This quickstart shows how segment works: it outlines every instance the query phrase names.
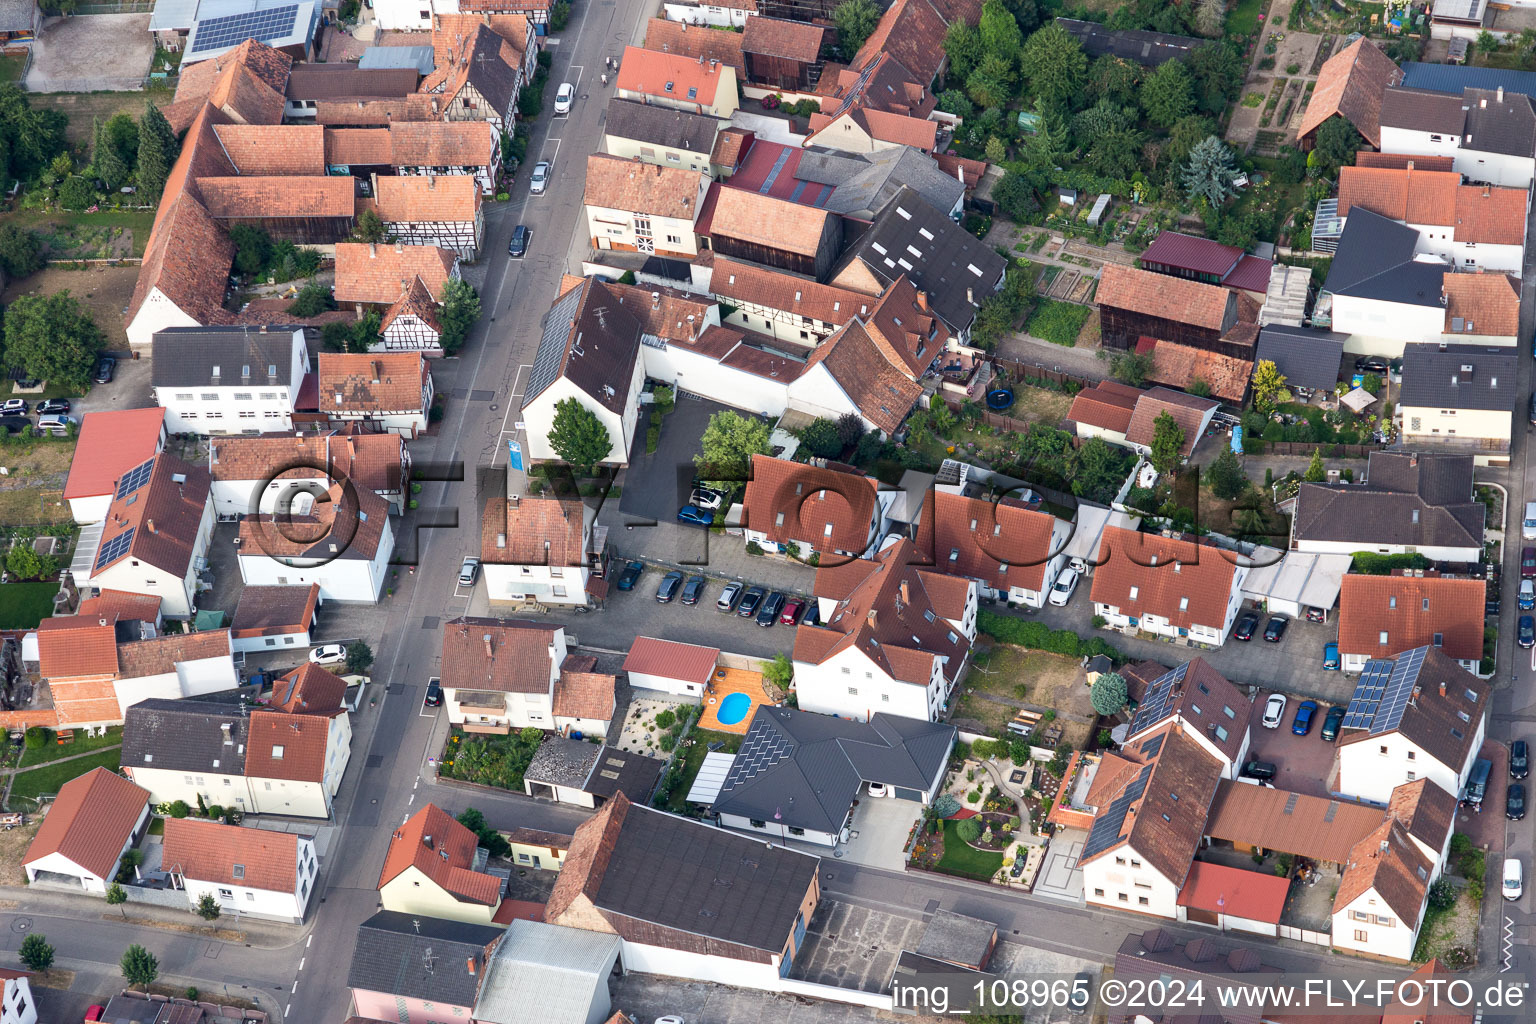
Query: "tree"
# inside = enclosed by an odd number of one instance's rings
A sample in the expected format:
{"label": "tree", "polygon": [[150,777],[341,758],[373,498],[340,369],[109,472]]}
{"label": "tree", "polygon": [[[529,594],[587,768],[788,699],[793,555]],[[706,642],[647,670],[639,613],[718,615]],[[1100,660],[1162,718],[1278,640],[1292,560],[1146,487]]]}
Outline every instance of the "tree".
{"label": "tree", "polygon": [[567,398],[557,403],[553,424],[548,435],[550,446],[561,459],[588,473],[595,464],[606,459],[613,450],[613,442],[607,428],[594,413],[574,398]]}
{"label": "tree", "polygon": [[839,438],[845,448],[857,444],[865,434],[865,423],[857,413],[848,412],[840,416],[836,422],[836,426]]}
{"label": "tree", "polygon": [[55,110],[33,109],[27,94],[14,84],[0,85],[0,170],[6,178],[31,179],[47,167],[54,158],[66,148],[65,130],[68,122],[64,115]]}
{"label": "tree", "polygon": [[1219,208],[1226,199],[1235,194],[1236,188],[1232,183],[1236,173],[1232,150],[1216,136],[1211,135],[1196,145],[1190,154],[1183,176],[1183,186],[1192,199],[1204,199],[1212,208]]}
{"label": "tree", "polygon": [[116,905],[120,907],[120,912],[126,920],[126,911],[121,906],[127,902],[126,892],[121,885],[113,881],[106,890],[105,898],[108,905]]}
{"label": "tree", "polygon": [[235,248],[234,267],[240,274],[253,275],[261,273],[268,265],[272,257],[273,247],[270,235],[263,229],[247,224],[234,224],[228,231],[229,239]]}
{"label": "tree", "polygon": [[1217,498],[1224,500],[1234,500],[1241,496],[1250,486],[1250,482],[1243,470],[1237,454],[1232,451],[1230,446],[1225,446],[1208,468],[1205,475],[1210,484],[1212,492]]}
{"label": "tree", "polygon": [[143,202],[157,203],[161,197],[171,167],[177,157],[177,142],[175,133],[165,117],[152,101],[147,101],[145,113],[138,122],[138,143],[136,177],[139,197]]}
{"label": "tree", "polygon": [[1028,177],[1006,170],[1001,179],[993,186],[992,195],[993,201],[1005,216],[1017,223],[1027,223],[1039,210],[1039,201]]}
{"label": "tree", "polygon": [[1185,60],[1194,81],[1194,91],[1198,109],[1203,113],[1215,117],[1221,115],[1228,106],[1239,97],[1248,68],[1248,62],[1242,46],[1230,37],[1218,40],[1211,40],[1195,48]]}
{"label": "tree", "polygon": [[763,665],[762,673],[765,681],[771,684],[780,691],[787,693],[793,674],[793,664],[783,652],[778,652],[772,659]]}
{"label": "tree", "polygon": [[1192,377],[1185,390],[1190,394],[1197,397],[1208,398],[1211,394],[1211,385],[1205,380],[1198,376]]}
{"label": "tree", "polygon": [[1286,377],[1281,373],[1273,360],[1260,360],[1255,365],[1252,378],[1253,400],[1254,408],[1261,413],[1268,413],[1280,402],[1286,400],[1279,397],[1286,391]]}
{"label": "tree", "polygon": [[378,243],[386,240],[386,232],[383,222],[375,210],[369,208],[364,210],[356,219],[352,239],[358,242]]}
{"label": "tree", "polygon": [[1355,154],[1361,144],[1361,137],[1351,123],[1336,114],[1326,120],[1316,131],[1316,139],[1313,152],[1316,164],[1329,177],[1339,168],[1353,163]]}
{"label": "tree", "polygon": [[836,424],[829,419],[819,418],[806,426],[801,432],[800,439],[801,443],[811,455],[820,458],[835,458],[841,454],[843,445],[838,435]]}
{"label": "tree", "polygon": [[354,642],[347,647],[345,664],[348,674],[362,675],[367,673],[374,662],[374,655],[369,645],[361,640]]}
{"label": "tree", "polygon": [[1303,476],[1305,482],[1323,482],[1326,478],[1326,469],[1320,448],[1315,448],[1308,467]]}
{"label": "tree", "polygon": [[136,988],[143,989],[153,984],[158,977],[159,966],[157,958],[139,944],[131,944],[123,954],[120,964],[122,974],[127,983]]}
{"label": "tree", "polygon": [[1007,147],[1003,140],[995,136],[989,136],[984,147],[984,155],[987,162],[995,164],[1000,164],[1007,159]]}
{"label": "tree", "polygon": [[221,907],[214,895],[210,893],[204,893],[200,898],[195,909],[197,915],[207,921],[215,921],[220,917],[222,912]]}
{"label": "tree", "polygon": [[62,182],[58,193],[59,203],[62,208],[73,211],[84,210],[98,202],[99,198],[98,192],[90,180],[81,175],[71,175]]}
{"label": "tree", "polygon": [[11,223],[0,224],[0,268],[9,279],[17,279],[28,276],[41,269],[46,264],[42,251],[42,241],[38,233]]}
{"label": "tree", "polygon": [[752,455],[769,454],[771,429],[768,423],[760,419],[742,416],[731,410],[723,410],[713,414],[700,440],[700,454],[694,456],[696,467],[708,486],[729,490],[742,486],[748,477]]}
{"label": "tree", "polygon": [[960,820],[956,826],[956,832],[959,838],[968,843],[975,843],[980,839],[982,827],[979,819],[973,817]]}
{"label": "tree", "polygon": [[1141,88],[1140,98],[1142,106],[1151,122],[1161,128],[1170,128],[1179,120],[1194,110],[1193,80],[1183,62],[1174,60],[1163,64],[1147,78]]}
{"label": "tree", "polygon": [[65,290],[51,295],[24,295],[16,298],[6,311],[4,322],[4,352],[0,360],[7,370],[24,372],[29,377],[44,380],[67,391],[84,393],[96,359],[105,344],[105,338],[88,311]]}
{"label": "tree", "polygon": [[171,818],[184,819],[188,817],[190,813],[190,808],[186,801],[179,799],[170,803],[168,809],[168,813]]}
{"label": "tree", "polygon": [[[963,119],[971,117],[974,112],[974,105],[961,89],[952,88],[945,90],[938,95],[936,103],[938,110],[955,115]],[[963,23],[957,22],[953,24],[959,25]]]}
{"label": "tree", "polygon": [[94,123],[93,136],[91,173],[110,191],[115,191],[126,183],[131,174],[131,165],[126,162],[122,153],[110,138],[106,125],[98,120]]}
{"label": "tree", "polygon": [[31,971],[47,971],[52,965],[55,958],[55,950],[47,941],[45,936],[39,933],[31,933],[22,942],[18,952],[20,960]]}
{"label": "tree", "polygon": [[872,0],[845,0],[832,11],[832,20],[837,32],[838,48],[844,57],[850,62],[876,28],[882,15],[882,9]]}
{"label": "tree", "polygon": [[118,157],[130,172],[121,184],[130,184],[139,146],[139,127],[134,118],[126,112],[120,112],[107,120],[103,126],[106,144],[114,149]]}
{"label": "tree", "polygon": [[1115,379],[1132,387],[1142,387],[1153,369],[1153,358],[1151,352],[1143,353],[1132,349],[1116,353],[1111,359],[1111,374]]}
{"label": "tree", "polygon": [[1489,31],[1483,29],[1476,38],[1476,49],[1485,54],[1491,54],[1498,50],[1500,45],[1500,40]]}
{"label": "tree", "polygon": [[1069,467],[1073,494],[1079,496],[1090,496],[1107,492],[1113,493],[1124,478],[1125,470],[1120,456],[1101,437],[1091,437],[1071,453]]}
{"label": "tree", "polygon": [[971,98],[978,106],[990,108],[1003,106],[1011,99],[1016,78],[1015,65],[1004,58],[989,53],[983,57],[982,61],[966,80],[966,88]]}
{"label": "tree", "polygon": [[1166,474],[1175,470],[1182,460],[1182,451],[1186,437],[1184,429],[1172,415],[1165,411],[1160,413],[1154,422],[1154,430],[1149,453],[1149,459],[1154,468],[1161,474]]}
{"label": "tree", "polygon": [[477,291],[466,281],[455,278],[447,280],[441,290],[442,308],[439,315],[442,330],[440,341],[446,354],[452,355],[457,352],[480,317],[481,307]]}
{"label": "tree", "polygon": [[1068,133],[1064,118],[1055,104],[1049,104],[1037,98],[1032,108],[1038,119],[1035,133],[1027,138],[1024,144],[1024,156],[1030,167],[1038,171],[1051,171],[1059,159],[1067,150]]}
{"label": "tree", "polygon": [[1196,29],[1203,35],[1213,37],[1220,34],[1224,26],[1226,14],[1226,0],[1197,0],[1193,21]]}
{"label": "tree", "polygon": [[357,320],[352,322],[334,321],[326,323],[321,330],[322,341],[326,348],[336,351],[349,352],[366,352],[377,340],[380,332],[382,319],[378,311],[370,311]]}
{"label": "tree", "polygon": [[979,25],[979,33],[983,46],[987,52],[1016,64],[1020,56],[1023,43],[1023,35],[1018,22],[1001,0],[985,0],[981,10]]}
{"label": "tree", "polygon": [[1098,714],[1107,717],[1115,716],[1127,705],[1128,691],[1125,679],[1117,673],[1102,673],[1092,685],[1090,692],[1090,703]]}
{"label": "tree", "polygon": [[1135,109],[1106,98],[1098,101],[1094,106],[1084,109],[1072,117],[1071,127],[1074,140],[1079,147],[1086,149],[1103,133],[1134,128],[1137,118]]}
{"label": "tree", "polygon": [[1053,21],[1030,36],[1023,47],[1021,64],[1027,73],[1030,85],[1035,95],[1053,103],[1066,103],[1081,93],[1087,70],[1087,59],[1078,41]]}
{"label": "tree", "polygon": [[53,555],[40,556],[30,542],[20,541],[7,552],[5,562],[7,570],[14,576],[22,580],[41,580],[52,576],[58,567],[58,559]]}
{"label": "tree", "polygon": [[314,317],[332,307],[331,289],[318,282],[310,282],[301,288],[286,311],[289,315],[302,318]]}
{"label": "tree", "polygon": [[476,808],[469,807],[456,818],[460,823],[476,834],[478,845],[486,848],[489,854],[494,857],[507,857],[511,852],[511,847],[506,837],[486,822],[482,813]]}
{"label": "tree", "polygon": [[1141,132],[1131,128],[1123,128],[1104,133],[1094,141],[1085,156],[1085,161],[1094,172],[1105,177],[1127,179],[1136,169],[1141,146],[1144,138]]}
{"label": "tree", "polygon": [[1208,117],[1197,115],[1189,115],[1182,119],[1170,130],[1167,148],[1164,155],[1170,166],[1181,166],[1197,144],[1217,132],[1217,124]]}
{"label": "tree", "polygon": [[1090,69],[1087,89],[1089,96],[1096,100],[1108,100],[1121,106],[1136,102],[1143,72],[1138,65],[1107,54],[1094,61]]}
{"label": "tree", "polygon": [[979,29],[959,18],[949,24],[943,44],[943,48],[948,59],[948,72],[955,80],[964,81],[980,62],[986,51]]}

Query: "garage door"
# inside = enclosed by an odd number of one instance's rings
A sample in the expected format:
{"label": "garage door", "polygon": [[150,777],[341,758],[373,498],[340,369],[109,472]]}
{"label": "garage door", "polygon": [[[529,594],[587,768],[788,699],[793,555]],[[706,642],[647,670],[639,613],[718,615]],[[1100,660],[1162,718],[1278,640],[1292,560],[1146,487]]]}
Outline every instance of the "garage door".
{"label": "garage door", "polygon": [[1192,923],[1197,923],[1211,925],[1219,925],[1218,913],[1193,907],[1186,908],[1187,916],[1187,920]]}
{"label": "garage door", "polygon": [[923,791],[906,788],[896,787],[894,791],[897,798],[899,799],[922,802],[924,796]]}

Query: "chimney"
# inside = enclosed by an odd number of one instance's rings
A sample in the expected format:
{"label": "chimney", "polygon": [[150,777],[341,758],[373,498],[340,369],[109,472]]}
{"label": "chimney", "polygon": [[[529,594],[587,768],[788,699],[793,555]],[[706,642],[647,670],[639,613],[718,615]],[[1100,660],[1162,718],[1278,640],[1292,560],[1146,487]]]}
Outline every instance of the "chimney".
{"label": "chimney", "polygon": [[1445,681],[1441,681],[1439,685],[1439,693],[1442,698],[1446,697],[1447,693],[1447,685]]}
{"label": "chimney", "polygon": [[968,304],[975,304],[973,288],[967,286],[966,292]]}
{"label": "chimney", "polygon": [[871,608],[867,614],[867,622],[869,626],[874,627],[877,622],[877,609]]}
{"label": "chimney", "polygon": [[899,586],[899,591],[901,600],[904,605],[910,604],[909,589],[907,580],[903,579]]}
{"label": "chimney", "polygon": [[1502,85],[1497,87],[1496,94],[1498,103],[1502,104],[1504,100],[1504,91]]}
{"label": "chimney", "polygon": [[395,250],[397,254],[403,254],[403,243],[397,241],[395,244]]}
{"label": "chimney", "polygon": [[153,519],[149,518],[146,523],[148,531],[152,534],[156,534],[157,530]]}
{"label": "chimney", "polygon": [[477,973],[477,967],[475,959],[472,956],[467,959],[467,969],[469,974],[473,976]]}
{"label": "chimney", "polygon": [[483,634],[482,638],[487,658],[494,658],[491,634]]}
{"label": "chimney", "polygon": [[368,247],[369,249],[369,255],[370,259],[376,258],[376,243],[370,242]]}
{"label": "chimney", "polygon": [[925,291],[918,291],[916,294],[917,304],[920,309],[926,312],[928,309],[928,297]]}
{"label": "chimney", "polygon": [[372,383],[378,384],[382,376],[383,365],[381,360],[373,360],[371,363],[372,372],[373,376]]}
{"label": "chimney", "polygon": [[695,320],[695,314],[690,314],[687,316],[689,340],[692,341],[697,339]]}
{"label": "chimney", "polygon": [[651,294],[653,311],[655,309],[659,309],[660,305],[660,295],[659,291],[653,291]]}
{"label": "chimney", "polygon": [[1410,456],[1410,467],[1412,468],[1417,467],[1418,463],[1418,456],[1416,452]]}
{"label": "chimney", "polygon": [[428,183],[429,190],[435,190],[435,175],[430,174],[427,175]]}
{"label": "chimney", "polygon": [[1486,110],[1487,103],[1486,96],[1480,98],[1479,107]]}
{"label": "chimney", "polygon": [[423,842],[430,850],[433,846],[433,837],[429,834],[423,836]]}

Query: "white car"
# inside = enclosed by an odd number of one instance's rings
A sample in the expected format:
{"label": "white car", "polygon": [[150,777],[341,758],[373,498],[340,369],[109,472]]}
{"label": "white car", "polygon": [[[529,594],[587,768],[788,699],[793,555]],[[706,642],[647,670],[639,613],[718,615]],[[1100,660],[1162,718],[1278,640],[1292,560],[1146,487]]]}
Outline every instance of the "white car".
{"label": "white car", "polygon": [[1066,606],[1072,597],[1079,579],[1078,571],[1069,568],[1062,572],[1057,578],[1051,589],[1048,600],[1051,605],[1061,607]]}
{"label": "white car", "polygon": [[465,557],[462,563],[458,580],[459,586],[473,586],[477,577],[480,565],[480,559],[473,557]]}
{"label": "white car", "polygon": [[546,161],[540,161],[533,169],[530,182],[530,193],[534,195],[542,195],[546,190],[550,175],[551,165]]}
{"label": "white car", "polygon": [[26,414],[29,410],[29,402],[25,399],[12,399],[4,401],[3,405],[0,405],[0,414],[6,415],[21,414]]}
{"label": "white car", "polygon": [[872,782],[868,784],[868,795],[872,798],[884,798],[892,795],[889,787],[885,784]]}
{"label": "white car", "polygon": [[1513,901],[1520,899],[1523,893],[1523,872],[1521,862],[1515,858],[1507,858],[1504,862],[1502,888],[1502,894],[1506,900]]}
{"label": "white car", "polygon": [[346,660],[346,648],[340,644],[328,644],[310,650],[309,661],[318,665],[340,664]]}
{"label": "white car", "polygon": [[566,115],[570,113],[574,97],[574,86],[569,82],[561,84],[557,92],[553,112],[557,115]]}
{"label": "white car", "polygon": [[720,492],[705,488],[694,488],[690,498],[690,504],[706,510],[712,511],[718,509],[723,502],[724,497]]}
{"label": "white car", "polygon": [[1284,717],[1287,705],[1287,698],[1282,694],[1272,694],[1266,702],[1264,715],[1262,721],[1264,727],[1273,729],[1279,727]]}

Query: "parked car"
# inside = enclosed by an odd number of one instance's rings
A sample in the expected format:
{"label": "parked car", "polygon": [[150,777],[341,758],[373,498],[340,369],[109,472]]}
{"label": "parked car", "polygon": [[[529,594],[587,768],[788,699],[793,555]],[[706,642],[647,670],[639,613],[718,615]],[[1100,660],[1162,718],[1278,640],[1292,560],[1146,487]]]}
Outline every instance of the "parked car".
{"label": "parked car", "polygon": [[1258,625],[1258,615],[1251,613],[1244,613],[1237,621],[1233,630],[1233,638],[1240,641],[1250,641]]}
{"label": "parked car", "polygon": [[572,107],[574,96],[574,87],[570,82],[560,84],[554,103],[554,114],[559,115],[568,115]]}
{"label": "parked car", "polygon": [[1536,607],[1536,580],[1527,578],[1521,581],[1518,591],[1518,606],[1520,610],[1531,610]]}
{"label": "parked car", "polygon": [[[1526,502],[1524,515],[1522,522],[1522,538],[1528,540],[1536,540],[1536,501]],[[1533,394],[1533,403],[1536,403],[1536,394]]]}
{"label": "parked car", "polygon": [[1254,760],[1244,763],[1240,774],[1246,777],[1267,781],[1274,779],[1278,770],[1275,764],[1258,760]]}
{"label": "parked car", "polygon": [[37,404],[35,410],[38,414],[68,414],[71,410],[70,400],[59,398],[41,400]]}
{"label": "parked car", "polygon": [[1363,356],[1356,360],[1355,371],[1361,373],[1384,375],[1390,372],[1390,363],[1386,358],[1378,356]]}
{"label": "parked car", "polygon": [[1513,741],[1510,748],[1509,770],[1512,779],[1524,779],[1528,776],[1529,758],[1527,741],[1522,739]]}
{"label": "parked car", "polygon": [[1523,894],[1523,874],[1521,862],[1515,858],[1505,858],[1503,870],[1502,893],[1505,899],[1511,901],[1519,900]]}
{"label": "parked car", "polygon": [[78,418],[69,415],[53,414],[48,414],[39,417],[36,428],[36,433],[40,436],[47,434],[55,436],[67,436],[70,432],[71,428],[78,429],[79,425]]}
{"label": "parked car", "polygon": [[690,503],[702,509],[713,511],[719,509],[724,502],[725,494],[719,491],[702,487],[694,487],[690,497]]}
{"label": "parked car", "polygon": [[698,603],[704,591],[706,580],[702,575],[695,575],[687,580],[683,588],[681,600],[684,605],[694,605]]}
{"label": "parked car", "polygon": [[1326,610],[1314,607],[1310,607],[1306,609],[1305,617],[1307,621],[1321,623],[1326,621]]}
{"label": "parked car", "polygon": [[785,602],[783,610],[779,620],[781,624],[790,625],[796,625],[805,607],[805,602],[800,599],[790,599]]}
{"label": "parked car", "polygon": [[25,399],[16,398],[5,400],[0,406],[0,415],[24,415],[28,413],[29,409],[29,402]]}
{"label": "parked car", "polygon": [[682,507],[677,514],[677,520],[685,524],[706,527],[713,525],[714,517],[710,512],[690,504]]}
{"label": "parked car", "polygon": [[105,1006],[98,1004],[88,1007],[84,1020],[88,1024],[101,1021],[105,1012]]}
{"label": "parked car", "polygon": [[1330,642],[1325,644],[1323,659],[1323,670],[1328,671],[1336,671],[1340,669],[1341,663],[1339,645],[1335,642]]}
{"label": "parked car", "polygon": [[1521,615],[1518,621],[1518,643],[1521,648],[1529,649],[1536,645],[1536,622],[1531,615]]}
{"label": "parked car", "polygon": [[541,161],[534,166],[530,180],[530,193],[534,195],[542,195],[545,191],[549,182],[551,167],[550,163],[546,161]]}
{"label": "parked car", "polygon": [[745,586],[738,582],[731,582],[726,584],[716,604],[717,612],[729,613],[735,610],[736,604],[740,599]]}
{"label": "parked car", "polygon": [[684,573],[675,570],[666,574],[658,585],[656,593],[656,600],[661,603],[670,603],[677,595],[684,581]]}
{"label": "parked car", "polygon": [[775,623],[782,610],[785,600],[785,595],[781,592],[775,591],[764,600],[756,616],[757,625],[770,629]]}
{"label": "parked car", "polygon": [[1326,714],[1320,735],[1324,741],[1332,742],[1337,739],[1341,726],[1346,714],[1346,709],[1342,706],[1332,706]]}
{"label": "parked car", "polygon": [[738,615],[742,617],[753,617],[766,596],[766,589],[760,586],[753,586],[746,590],[742,597],[737,610]]}
{"label": "parked car", "polygon": [[1054,606],[1063,607],[1067,605],[1072,597],[1080,575],[1074,570],[1069,568],[1060,573],[1052,587],[1048,599],[1049,603]]}
{"label": "parked car", "polygon": [[1491,760],[1479,758],[1474,764],[1460,797],[1462,805],[1473,808],[1480,813],[1492,767]]}
{"label": "parked car", "polygon": [[1277,643],[1281,641],[1289,623],[1289,618],[1282,616],[1273,616],[1267,624],[1264,633],[1264,641]]}
{"label": "parked car", "polygon": [[117,362],[116,358],[111,356],[102,356],[97,361],[93,376],[93,382],[97,384],[104,384],[109,383],[114,379]]}
{"label": "parked car", "polygon": [[423,702],[425,707],[439,707],[442,703],[442,689],[439,677],[430,677]]}
{"label": "parked car", "polygon": [[633,590],[638,580],[644,572],[645,566],[643,562],[637,561],[629,561],[619,577],[616,585],[618,590],[623,591]]}
{"label": "parked car", "polygon": [[1527,546],[1522,549],[1520,570],[1522,578],[1531,578],[1536,577],[1536,547]]}
{"label": "parked car", "polygon": [[1270,695],[1266,702],[1262,723],[1267,728],[1277,728],[1283,719],[1287,705],[1287,699],[1285,695],[1276,693]]}
{"label": "parked car", "polygon": [[480,559],[472,557],[465,557],[461,565],[458,581],[460,586],[473,586],[477,578],[480,565]]}
{"label": "parked car", "polygon": [[515,227],[510,239],[508,249],[508,256],[515,258],[525,257],[531,233],[525,225],[520,224]]}
{"label": "parked car", "polygon": [[315,648],[311,650],[308,657],[310,662],[319,665],[327,665],[343,663],[346,659],[346,647],[341,644],[327,644]]}
{"label": "parked car", "polygon": [[1292,724],[1292,731],[1294,735],[1304,736],[1309,733],[1319,705],[1313,700],[1305,700],[1298,706]]}
{"label": "parked car", "polygon": [[1525,787],[1523,783],[1511,783],[1507,786],[1506,795],[1506,818],[1513,821],[1523,820],[1525,814],[1526,807],[1525,798]]}

